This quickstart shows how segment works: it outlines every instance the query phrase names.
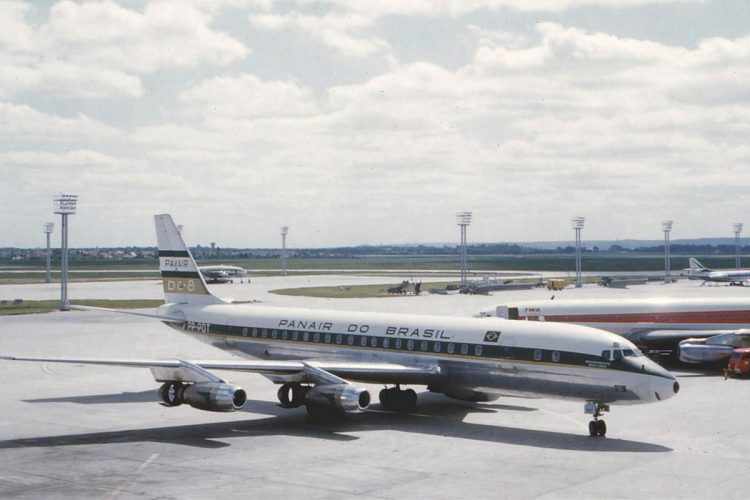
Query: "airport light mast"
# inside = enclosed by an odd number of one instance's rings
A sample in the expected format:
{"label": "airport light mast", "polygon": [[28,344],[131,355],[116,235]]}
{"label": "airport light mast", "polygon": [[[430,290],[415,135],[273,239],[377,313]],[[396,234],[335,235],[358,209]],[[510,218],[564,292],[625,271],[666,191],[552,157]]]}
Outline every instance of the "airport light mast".
{"label": "airport light mast", "polygon": [[467,242],[467,229],[471,222],[473,213],[470,211],[456,212],[457,225],[460,227],[460,280],[461,286],[465,286],[467,281],[468,273]]}
{"label": "airport light mast", "polygon": [[282,267],[282,271],[284,276],[288,275],[288,263],[286,247],[286,239],[288,234],[289,228],[288,226],[281,226],[282,246],[281,259]]}
{"label": "airport light mast", "polygon": [[740,234],[743,229],[743,223],[738,222],[733,224],[733,228],[735,239],[735,259],[736,269],[741,269],[740,244]]}
{"label": "airport light mast", "polygon": [[60,310],[67,311],[70,307],[67,290],[68,280],[68,216],[76,213],[77,201],[78,196],[69,194],[60,194],[53,200],[54,208],[54,213],[61,215],[61,299]]}
{"label": "airport light mast", "polygon": [[581,274],[582,266],[582,249],[581,232],[584,226],[585,221],[585,217],[579,216],[571,218],[571,227],[575,230],[576,252],[576,288],[582,287],[582,278]]}
{"label": "airport light mast", "polygon": [[46,237],[46,283],[51,283],[51,235],[54,229],[54,223],[50,222],[44,224],[43,230]]}
{"label": "airport light mast", "polygon": [[665,263],[665,275],[664,282],[667,283],[671,282],[671,248],[670,235],[672,228],[673,224],[673,220],[664,220],[662,223],[662,229],[664,233],[664,247],[665,255],[664,253]]}

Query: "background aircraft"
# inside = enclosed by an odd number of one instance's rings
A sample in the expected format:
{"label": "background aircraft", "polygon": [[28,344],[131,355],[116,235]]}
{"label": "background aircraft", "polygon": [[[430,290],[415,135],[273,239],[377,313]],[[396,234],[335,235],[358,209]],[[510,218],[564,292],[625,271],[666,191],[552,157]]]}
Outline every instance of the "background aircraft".
{"label": "background aircraft", "polygon": [[239,266],[221,265],[210,265],[208,266],[200,266],[199,269],[207,283],[226,283],[233,282],[233,279],[238,278],[242,279],[247,277],[247,270]]}
{"label": "background aircraft", "polygon": [[648,355],[678,359],[680,342],[687,339],[705,339],[722,334],[735,334],[750,327],[750,298],[740,297],[736,298],[666,298],[620,299],[558,300],[534,301],[503,305],[478,313],[480,317],[494,316],[516,320],[565,322],[585,325],[619,334],[633,342]]}
{"label": "background aircraft", "polygon": [[693,279],[701,279],[705,282],[717,282],[730,283],[730,285],[736,285],[743,286],[746,281],[750,280],[750,269],[734,269],[716,270],[705,267],[701,262],[696,259],[691,257],[689,260],[689,268],[686,269],[688,278]]}

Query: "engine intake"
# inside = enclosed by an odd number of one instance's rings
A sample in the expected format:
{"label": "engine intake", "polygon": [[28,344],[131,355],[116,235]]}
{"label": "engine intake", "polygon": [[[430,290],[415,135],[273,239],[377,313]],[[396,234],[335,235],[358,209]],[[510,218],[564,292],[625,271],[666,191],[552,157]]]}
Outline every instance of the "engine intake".
{"label": "engine intake", "polygon": [[162,401],[168,406],[178,406],[184,403],[201,410],[221,412],[229,412],[237,410],[243,407],[247,400],[246,392],[240,387],[234,385],[222,383],[206,383],[184,384],[177,382],[167,382],[161,388],[159,392]]}
{"label": "engine intake", "polygon": [[335,408],[346,413],[355,413],[360,412],[369,406],[371,399],[369,392],[365,389],[346,384],[333,384],[329,385],[318,385],[309,390],[306,395],[306,403],[310,405],[325,406]]}

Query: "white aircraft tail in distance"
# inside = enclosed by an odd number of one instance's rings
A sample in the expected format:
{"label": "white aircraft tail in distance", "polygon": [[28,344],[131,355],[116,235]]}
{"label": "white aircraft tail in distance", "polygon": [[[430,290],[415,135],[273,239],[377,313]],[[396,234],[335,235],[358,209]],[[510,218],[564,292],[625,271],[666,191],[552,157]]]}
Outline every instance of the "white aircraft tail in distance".
{"label": "white aircraft tail in distance", "polygon": [[606,426],[600,415],[612,406],[661,402],[679,393],[679,384],[669,372],[643,355],[630,341],[611,333],[579,325],[511,321],[497,318],[477,318],[272,307],[260,304],[233,304],[212,295],[170,215],[156,215],[155,221],[166,303],[154,313],[142,313],[206,343],[242,356],[216,361],[172,359],[152,360],[54,358],[5,355],[6,360],[92,364],[149,368],[160,385],[159,394],[163,405],[170,406],[185,404],[204,410],[231,411],[241,408],[247,397],[245,390],[214,374],[212,370],[261,373],[280,386],[277,395],[282,408],[305,407],[312,417],[321,418],[365,411],[372,401],[369,391],[356,383],[375,383],[387,386],[378,394],[382,409],[396,411],[412,411],[418,403],[417,393],[405,385],[426,386],[427,390],[467,401],[491,401],[503,394],[570,399],[585,402],[584,410],[594,415],[588,427],[591,436],[605,436]]}

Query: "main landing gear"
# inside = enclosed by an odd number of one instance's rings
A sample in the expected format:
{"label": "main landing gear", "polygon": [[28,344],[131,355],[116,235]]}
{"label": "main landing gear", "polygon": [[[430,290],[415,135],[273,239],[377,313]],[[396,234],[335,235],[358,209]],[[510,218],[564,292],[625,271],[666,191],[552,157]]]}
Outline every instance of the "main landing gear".
{"label": "main landing gear", "polygon": [[609,412],[609,405],[597,402],[587,402],[583,411],[587,414],[592,414],[593,420],[589,422],[589,433],[591,437],[605,437],[607,430],[605,420],[599,420],[603,412]]}
{"label": "main landing gear", "polygon": [[413,389],[402,390],[398,384],[394,387],[390,388],[386,388],[380,391],[379,398],[382,408],[386,410],[404,412],[410,412],[415,410],[417,406],[417,394]]}

